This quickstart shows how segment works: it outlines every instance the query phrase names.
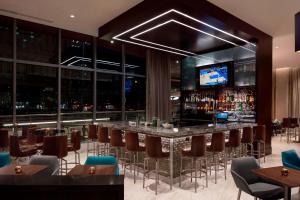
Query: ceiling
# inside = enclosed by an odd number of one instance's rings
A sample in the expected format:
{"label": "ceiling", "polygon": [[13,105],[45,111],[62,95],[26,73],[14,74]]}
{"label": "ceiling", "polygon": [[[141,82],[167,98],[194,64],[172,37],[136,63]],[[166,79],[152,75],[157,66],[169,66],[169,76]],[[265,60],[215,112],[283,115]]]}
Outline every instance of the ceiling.
{"label": "ceiling", "polygon": [[[98,35],[98,28],[142,1],[143,0],[88,0],[90,1],[76,0],[43,1],[35,0],[0,0],[0,14],[23,19],[61,28],[96,36]],[[300,0],[289,0],[285,1],[279,0],[216,0],[207,0],[220,7],[273,37],[273,67],[279,68],[286,67],[300,67],[300,54],[294,53],[294,14],[300,10]],[[75,15],[75,18],[70,18],[71,13]],[[33,17],[38,17],[42,19],[31,18]],[[3,11],[8,10],[9,12]]]}
{"label": "ceiling", "polygon": [[294,46],[295,42],[294,41],[295,34],[294,33],[294,14],[300,11],[300,1],[298,0],[228,0],[207,0],[210,2],[222,8],[228,12],[268,34],[273,36],[273,67],[277,68],[290,67],[300,67],[300,54],[294,52],[295,47]]}
{"label": "ceiling", "polygon": [[[102,25],[116,17],[142,1],[143,0],[48,0],[50,1],[42,0],[0,0],[0,15],[5,15],[26,20],[74,31],[91,35],[98,36],[98,27]],[[75,15],[75,18],[70,18],[71,14]],[[37,17],[42,19],[36,19],[31,17]],[[5,12],[4,10],[12,11],[10,12]],[[12,12],[20,13],[17,15]],[[28,15],[30,16],[23,16]]]}

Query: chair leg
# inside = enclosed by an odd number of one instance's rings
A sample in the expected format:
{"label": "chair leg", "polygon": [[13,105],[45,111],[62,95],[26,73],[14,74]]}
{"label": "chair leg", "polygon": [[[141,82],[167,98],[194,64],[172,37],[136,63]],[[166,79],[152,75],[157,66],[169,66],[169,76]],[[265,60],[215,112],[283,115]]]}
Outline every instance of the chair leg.
{"label": "chair leg", "polygon": [[208,187],[208,172],[207,174],[208,170],[208,160],[209,159],[205,158],[205,169],[206,183],[206,187]]}
{"label": "chair leg", "polygon": [[[190,179],[192,183],[193,171],[191,170],[190,174],[191,172],[190,176],[191,178]],[[191,169],[194,167],[194,160],[192,159],[191,165]]]}
{"label": "chair leg", "polygon": [[264,147],[263,152],[264,150],[263,154],[264,158],[264,164],[266,161],[266,146],[265,142],[263,143]]}
{"label": "chair leg", "polygon": [[136,154],[134,153],[133,157],[134,161],[133,159],[133,163],[134,167],[133,165],[134,169],[134,185],[136,182]]}
{"label": "chair leg", "polygon": [[240,200],[241,194],[241,189],[239,189],[238,194],[237,200]]}
{"label": "chair leg", "polygon": [[155,191],[156,196],[157,194],[158,180],[159,177],[157,176],[159,176],[158,171],[159,164],[159,160],[156,160],[156,165],[155,170],[156,178]]}
{"label": "chair leg", "polygon": [[[195,160],[195,185],[194,183],[195,187],[195,194],[197,191],[197,160]],[[200,165],[201,167],[201,163],[200,161]]]}
{"label": "chair leg", "polygon": [[227,173],[227,156],[225,152],[224,157],[224,170],[225,180],[227,179],[227,175],[226,177]]}
{"label": "chair leg", "polygon": [[183,160],[181,155],[180,162],[180,170],[179,183],[179,187],[181,187],[182,176],[183,164]]}
{"label": "chair leg", "polygon": [[145,186],[145,181],[146,167],[146,159],[144,159],[144,166],[143,179],[143,189]]}
{"label": "chair leg", "polygon": [[217,184],[217,180],[218,166],[217,167],[218,163],[218,155],[214,155],[214,159],[213,157],[215,168],[215,184]]}
{"label": "chair leg", "polygon": [[260,142],[257,143],[258,147],[258,156],[259,166],[260,164],[261,150],[260,146],[261,148],[260,143]]}

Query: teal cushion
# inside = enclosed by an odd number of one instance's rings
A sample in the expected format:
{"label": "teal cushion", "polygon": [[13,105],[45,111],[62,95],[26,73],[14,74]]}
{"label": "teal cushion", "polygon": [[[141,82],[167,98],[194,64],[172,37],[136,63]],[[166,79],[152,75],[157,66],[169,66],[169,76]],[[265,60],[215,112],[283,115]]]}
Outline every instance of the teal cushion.
{"label": "teal cushion", "polygon": [[119,169],[117,159],[113,156],[88,156],[87,160],[85,161],[85,165],[117,165],[115,174],[118,175],[119,175]]}
{"label": "teal cushion", "polygon": [[7,152],[1,152],[0,155],[0,167],[2,167],[10,164],[11,163],[11,159],[9,153]]}
{"label": "teal cushion", "polygon": [[281,153],[282,157],[282,162],[285,167],[294,168],[292,169],[300,170],[300,159],[295,150],[287,150],[289,151],[285,151]]}

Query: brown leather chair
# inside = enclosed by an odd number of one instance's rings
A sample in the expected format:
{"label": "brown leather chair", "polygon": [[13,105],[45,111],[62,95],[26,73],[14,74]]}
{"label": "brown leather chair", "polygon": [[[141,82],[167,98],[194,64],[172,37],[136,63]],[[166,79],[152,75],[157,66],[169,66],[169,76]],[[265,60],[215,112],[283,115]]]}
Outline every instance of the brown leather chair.
{"label": "brown leather chair", "polygon": [[[217,132],[212,134],[211,145],[207,147],[207,151],[209,152],[211,156],[210,169],[211,171],[211,165],[214,165],[215,169],[215,183],[217,183],[217,174],[219,170],[219,166],[222,166],[224,170],[225,180],[226,180],[227,161],[227,157],[225,151],[225,136],[224,132]],[[221,160],[221,164],[220,162]]]}
{"label": "brown leather chair", "polygon": [[292,121],[292,118],[283,118],[282,125],[282,126],[284,133],[281,133],[280,141],[281,141],[283,136],[286,136],[287,143],[289,143],[290,142],[292,133],[295,127],[294,126],[292,123],[293,119]]}
{"label": "brown leather chair", "polygon": [[[264,159],[264,163],[265,162],[266,150],[266,129],[265,125],[258,125],[253,127],[254,138],[254,142],[256,145],[257,149],[255,150],[254,151],[254,156],[258,156],[257,157],[259,161],[259,165],[260,163],[260,159],[263,155]],[[263,148],[260,146],[263,145]]]}
{"label": "brown leather chair", "polygon": [[[140,164],[138,160],[139,160],[139,153],[143,153],[145,152],[145,148],[144,146],[140,146],[139,141],[139,136],[137,132],[126,131],[125,134],[126,151],[129,156],[129,160],[130,170],[132,165],[132,159],[131,159],[133,156],[133,163],[134,179],[134,183],[136,183],[136,171],[138,172],[138,170],[136,170],[136,165],[137,166]],[[124,175],[126,172],[126,166],[128,165],[125,165],[124,168]]]}
{"label": "brown leather chair", "polygon": [[109,153],[109,147],[110,141],[109,137],[108,128],[106,127],[100,127],[99,125],[98,130],[98,135],[97,133],[98,140],[97,147],[98,155],[108,155]]}
{"label": "brown leather chair", "polygon": [[[157,195],[157,187],[159,179],[159,164],[160,160],[164,159],[168,159],[170,154],[169,152],[163,152],[162,149],[162,142],[161,137],[158,137],[146,135],[145,141],[146,149],[146,157],[144,160],[144,166],[143,185],[143,189],[145,186],[145,175],[150,173],[154,170],[150,170],[149,167],[149,160],[151,159],[155,161],[155,166],[156,184],[155,192]],[[171,180],[170,182],[170,189],[171,187]]]}
{"label": "brown leather chair", "polygon": [[111,130],[110,139],[110,153],[112,149],[113,150],[115,151],[114,154],[116,156],[118,160],[122,160],[125,158],[121,158],[122,150],[124,150],[125,146],[125,143],[123,141],[122,131],[118,129],[113,129]]}
{"label": "brown leather chair", "polygon": [[[254,141],[253,132],[253,128],[251,127],[244,127],[243,129],[241,141],[242,147],[243,156],[247,156],[248,155],[253,156],[253,139]],[[249,149],[250,146],[250,152],[248,151]]]}
{"label": "brown leather chair", "polygon": [[0,129],[0,151],[7,151],[7,150],[9,146],[9,141],[8,130],[4,129]]}
{"label": "brown leather chair", "polygon": [[[201,135],[197,136],[192,136],[191,148],[188,150],[182,149],[181,152],[180,173],[180,178],[179,185],[181,188],[182,173],[183,175],[186,171],[191,173],[191,182],[193,177],[193,173],[194,171],[195,185],[195,192],[197,192],[197,180],[198,176],[197,175],[198,171],[200,171],[200,179],[201,177],[201,173],[202,171],[205,175],[206,179],[206,188],[208,185],[207,166],[208,162],[206,154],[206,136],[204,135]],[[183,159],[187,159],[191,160],[191,168],[189,169],[183,169]],[[197,162],[199,162],[199,165],[197,165]],[[199,167],[199,168],[196,167],[200,166]]]}
{"label": "brown leather chair", "polygon": [[24,145],[20,146],[19,141],[19,137],[16,135],[12,135],[10,136],[9,147],[9,151],[11,156],[16,158],[17,164],[20,157],[29,157],[37,153],[37,147],[33,145]]}
{"label": "brown leather chair", "polygon": [[[68,142],[68,152],[74,152],[75,157],[75,161],[74,163],[75,165],[80,164],[80,153],[78,151],[80,150],[81,146],[81,132],[78,130],[72,130],[71,135],[71,140],[69,144]],[[70,162],[69,164],[71,164]]]}
{"label": "brown leather chair", "polygon": [[[67,160],[64,159],[68,154],[67,136],[65,135],[61,135],[59,136],[45,136],[44,138],[43,153],[41,154],[46,155],[50,155],[57,156],[59,160],[60,164],[60,170],[61,174],[65,171],[66,174],[68,169],[67,166]],[[65,162],[65,168],[61,167],[63,166],[63,162]]]}
{"label": "brown leather chair", "polygon": [[[93,152],[93,155],[96,155],[96,148],[97,132],[97,125],[93,124],[89,124],[88,133],[87,150],[87,157],[91,151],[92,154]],[[92,143],[93,146],[90,150],[90,143]]]}
{"label": "brown leather chair", "polygon": [[229,133],[229,138],[228,142],[225,143],[225,147],[227,155],[228,155],[227,158],[231,159],[235,157],[241,157],[241,153],[240,149],[241,145],[241,135],[240,130],[236,129],[231,129]]}

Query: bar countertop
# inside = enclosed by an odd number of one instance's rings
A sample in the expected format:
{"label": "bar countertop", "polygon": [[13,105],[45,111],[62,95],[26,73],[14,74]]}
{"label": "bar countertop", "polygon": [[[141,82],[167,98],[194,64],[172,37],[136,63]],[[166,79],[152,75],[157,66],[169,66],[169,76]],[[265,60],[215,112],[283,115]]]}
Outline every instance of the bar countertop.
{"label": "bar countertop", "polygon": [[101,125],[107,127],[115,128],[120,129],[126,131],[133,131],[138,132],[143,134],[147,134],[157,136],[168,138],[177,138],[203,134],[211,134],[215,132],[222,131],[228,131],[232,129],[241,129],[244,127],[252,127],[256,125],[256,123],[233,123],[221,124],[219,123],[214,126],[203,125],[174,128],[170,128],[156,127],[141,125],[137,126],[133,126],[129,125],[129,122],[125,121],[113,121],[109,122],[104,122],[98,123]]}

